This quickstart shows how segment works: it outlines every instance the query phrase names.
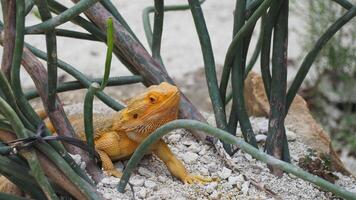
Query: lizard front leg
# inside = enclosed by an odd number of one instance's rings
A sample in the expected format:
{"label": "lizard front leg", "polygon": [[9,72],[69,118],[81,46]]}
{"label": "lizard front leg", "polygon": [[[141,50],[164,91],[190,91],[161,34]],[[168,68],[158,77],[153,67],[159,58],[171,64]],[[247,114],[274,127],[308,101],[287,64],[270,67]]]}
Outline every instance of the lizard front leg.
{"label": "lizard front leg", "polygon": [[110,176],[111,175],[119,178],[122,176],[122,172],[118,171],[114,166],[112,161],[110,157],[114,156],[116,157],[120,157],[122,153],[120,149],[120,137],[114,132],[107,132],[105,133],[101,133],[101,136],[95,140],[95,147],[100,157],[104,171]]}
{"label": "lizard front leg", "polygon": [[167,144],[161,139],[157,143],[153,149],[153,153],[157,155],[166,165],[168,169],[171,173],[173,175],[179,179],[184,183],[186,183],[190,184],[194,182],[199,183],[205,183],[210,182],[213,180],[210,178],[205,178],[200,176],[196,176],[189,174],[181,161],[177,159],[173,153],[170,150]]}

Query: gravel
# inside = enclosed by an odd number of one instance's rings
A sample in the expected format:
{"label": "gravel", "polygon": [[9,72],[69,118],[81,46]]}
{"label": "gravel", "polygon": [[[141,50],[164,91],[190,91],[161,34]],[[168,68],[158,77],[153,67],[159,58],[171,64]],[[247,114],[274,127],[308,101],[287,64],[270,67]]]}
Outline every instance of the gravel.
{"label": "gravel", "polygon": [[[338,199],[330,193],[322,191],[311,184],[292,175],[284,174],[282,178],[278,178],[270,174],[268,169],[264,163],[256,160],[249,155],[239,150],[231,159],[238,167],[238,169],[229,169],[213,147],[196,140],[191,134],[183,130],[176,130],[169,134],[165,139],[169,145],[172,151],[184,164],[189,172],[218,179],[217,181],[206,184],[198,184],[184,185],[177,179],[171,176],[164,163],[155,156],[145,156],[133,173],[129,182],[133,185],[133,192],[128,185],[123,195],[115,189],[119,179],[114,177],[105,177],[98,185],[98,191],[102,193],[105,198],[110,199],[133,199],[133,193],[136,199],[230,199],[284,199],[288,200],[301,199],[315,199],[319,200],[330,199]],[[306,154],[306,150],[308,147],[296,140],[291,140],[289,145],[292,156],[292,163],[297,162],[298,158]],[[351,177],[347,177],[338,173],[336,174],[340,179],[335,183],[351,191],[356,191],[356,180]],[[264,118],[250,118],[256,133],[261,134],[265,132],[268,121]]]}

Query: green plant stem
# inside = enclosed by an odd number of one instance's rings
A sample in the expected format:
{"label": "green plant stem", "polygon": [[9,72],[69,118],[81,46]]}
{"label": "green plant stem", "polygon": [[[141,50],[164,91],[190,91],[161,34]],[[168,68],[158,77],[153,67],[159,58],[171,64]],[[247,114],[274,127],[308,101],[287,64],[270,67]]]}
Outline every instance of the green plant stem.
{"label": "green plant stem", "polygon": [[343,7],[344,8],[349,10],[350,9],[353,7],[353,4],[346,0],[331,0],[337,3]]}
{"label": "green plant stem", "polygon": [[[271,82],[270,105],[270,111],[268,133],[266,143],[266,150],[268,154],[287,162],[290,162],[290,158],[287,138],[286,136],[284,123],[286,115],[285,109],[286,101],[287,73],[287,60],[288,38],[288,20],[289,0],[284,0],[275,25],[273,39],[272,62],[272,78]],[[273,174],[281,177],[284,172],[277,167],[269,166]]]}
{"label": "green plant stem", "polygon": [[[114,18],[120,22],[124,27],[131,35],[134,38],[139,42],[140,42],[136,35],[135,34],[125,20],[116,8],[112,3],[110,0],[101,0],[100,3],[112,14]],[[141,46],[143,46],[142,43]]]}
{"label": "green plant stem", "polygon": [[[47,89],[48,101],[47,107],[48,112],[54,112],[56,108],[57,99],[56,98],[56,93],[57,83],[58,73],[57,68],[58,64],[57,57],[57,46],[56,37],[54,29],[50,29],[45,32],[46,38],[47,60],[47,78],[48,76],[47,85],[48,85]],[[35,0],[41,17],[42,21],[51,20],[52,18],[51,14],[48,8],[47,2],[44,0]]]}
{"label": "green plant stem", "polygon": [[26,32],[33,32],[31,33],[40,32],[45,32],[54,28],[68,21],[77,16],[96,3],[99,0],[82,0],[76,4],[72,7],[59,14],[59,15],[39,24],[31,26],[26,28]]}
{"label": "green plant stem", "polygon": [[[138,75],[134,75],[132,76],[128,76],[112,77],[108,79],[107,87],[112,86],[117,86],[129,84],[139,83],[143,81],[142,77]],[[58,85],[57,89],[57,93],[86,88],[88,88],[80,82],[78,81],[68,81],[70,82],[65,82]],[[38,93],[36,90],[32,90],[25,93],[26,97],[28,100],[39,97]],[[102,82],[102,78],[97,78],[89,81],[92,83],[93,82],[98,82],[100,85]]]}
{"label": "green plant stem", "polygon": [[[92,83],[89,79],[85,77],[85,75],[80,72],[70,65],[64,62],[65,61],[58,60],[58,67],[65,71],[71,75],[76,79],[83,85],[88,88],[91,84]],[[96,94],[97,97],[101,100],[107,105],[113,109],[117,111],[125,107],[119,103],[115,100],[110,97],[103,92],[99,90]],[[30,51],[38,57],[44,60],[48,60],[47,59],[46,53],[42,52],[42,51],[26,43],[26,47],[30,49]]]}
{"label": "green plant stem", "polygon": [[[250,59],[245,71],[244,76],[245,80],[247,78],[248,74],[252,69],[256,62],[261,51],[262,40],[263,36],[263,27],[264,21],[263,23],[265,16],[264,18],[264,15],[262,16],[261,29],[258,39],[258,40],[255,47],[253,54]],[[232,91],[230,91],[226,97],[225,104],[226,106],[232,99]]]}
{"label": "green plant stem", "polygon": [[27,119],[24,115],[21,110],[16,103],[16,98],[13,92],[12,91],[11,87],[3,72],[1,70],[0,73],[0,89],[3,93],[4,95],[3,99],[4,98],[15,111],[22,121],[27,128],[32,129],[30,128],[34,129],[34,127]]}
{"label": "green plant stem", "polygon": [[344,25],[348,22],[354,17],[356,16],[356,6],[351,7],[347,12],[328,28],[325,32],[318,40],[315,44],[313,48],[309,51],[305,58],[304,58],[300,68],[297,73],[289,89],[288,88],[286,103],[286,112],[288,112],[289,108],[301,85],[313,63],[317,56],[321,50],[337,31],[341,29],[343,25]]}
{"label": "green plant stem", "polygon": [[[87,40],[96,41],[100,41],[99,39],[91,34],[90,34],[74,31],[62,29],[55,29],[56,36],[68,37],[71,38]],[[45,34],[45,32],[41,32],[37,33],[28,33],[26,34],[32,35]]]}
{"label": "green plant stem", "polygon": [[[85,131],[86,141],[88,145],[92,150],[93,153],[95,151],[94,138],[93,118],[93,104],[94,94],[101,89],[99,84],[95,82],[91,84],[85,96],[84,103],[84,127]],[[91,154],[92,159],[95,159],[95,155]]]}
{"label": "green plant stem", "polygon": [[206,26],[205,21],[202,10],[200,4],[199,0],[190,0],[189,3],[191,11],[199,38],[200,43],[203,56],[205,70],[207,83],[210,97],[212,104],[216,120],[217,127],[222,128],[220,129],[226,130],[227,128],[226,116],[224,106],[219,91],[215,67],[215,62],[213,52],[211,45],[209,34]]}
{"label": "green plant stem", "polygon": [[259,36],[257,40],[256,47],[255,45],[254,51],[247,65],[244,76],[246,80],[246,78],[249,72],[251,71],[257,60],[261,50],[262,40],[264,32],[263,30],[264,22],[265,15],[262,15],[261,22],[261,26]]}
{"label": "green plant stem", "polygon": [[[235,115],[237,116],[231,119],[237,120],[236,121],[229,123],[235,127],[238,119],[245,141],[246,141],[257,148],[257,144],[250,121],[245,108],[244,97],[243,93],[244,81],[245,58],[244,57],[244,45],[248,45],[242,39],[236,44],[236,48],[231,74],[233,97],[233,103],[236,109],[232,109],[230,115]],[[235,32],[237,32],[234,38],[235,40],[237,33],[238,35],[243,28],[245,23],[245,19],[244,17],[246,1],[244,0],[237,0],[236,2],[234,22],[234,28]],[[250,32],[252,30],[248,30],[246,33]],[[232,131],[235,133],[236,129]],[[255,26],[252,23],[251,26]]]}
{"label": "green plant stem", "polygon": [[35,4],[33,0],[26,0],[25,3],[25,16],[27,16],[30,12],[34,6]]}
{"label": "green plant stem", "polygon": [[7,157],[3,156],[0,156],[0,173],[8,178],[8,179],[19,187],[32,197],[38,199],[45,199],[45,197],[43,193],[36,182],[33,178],[29,173],[29,171],[28,167],[22,166],[13,161]]}
{"label": "green plant stem", "polygon": [[270,5],[272,1],[270,0],[265,0],[252,15],[246,22],[245,24],[238,32],[234,37],[233,40],[229,46],[224,62],[223,73],[221,77],[220,90],[220,95],[222,96],[224,103],[225,101],[226,91],[228,83],[228,80],[232,64],[233,64],[235,53],[237,49],[236,46],[239,42],[241,42],[243,38],[254,26],[256,22],[266,11]]}
{"label": "green plant stem", "polygon": [[[93,150],[90,152],[95,152],[94,136],[93,119],[93,104],[94,96],[97,91],[102,91],[105,87],[107,84],[109,77],[110,73],[112,56],[113,46],[114,45],[113,40],[113,34],[114,30],[113,25],[113,21],[110,17],[107,21],[107,50],[105,64],[105,68],[103,77],[101,85],[95,82],[90,85],[88,91],[85,96],[84,103],[84,127],[86,138],[86,139],[88,146]],[[92,159],[95,159],[95,155],[91,154]]]}
{"label": "green plant stem", "polygon": [[300,178],[316,185],[327,191],[334,193],[336,195],[346,199],[355,199],[356,194],[348,191],[323,179],[309,173],[305,171],[300,168],[293,165],[277,159],[267,154],[266,154],[240,139],[223,130],[219,129],[198,121],[192,120],[175,120],[164,125],[159,128],[147,137],[140,145],[135,151],[131,157],[124,171],[119,183],[118,188],[119,192],[123,192],[128,181],[131,173],[135,167],[145,154],[151,145],[158,141],[159,139],[173,130],[182,128],[187,129],[191,129],[198,130],[202,131],[211,136],[217,137],[227,143],[235,145],[247,153],[251,155],[256,159],[268,164],[279,167],[279,168]]}
{"label": "green plant stem", "polygon": [[164,15],[164,1],[160,0],[154,0],[155,8],[154,21],[153,34],[151,47],[152,53],[152,57],[158,61],[163,67],[163,59],[162,61],[160,50],[161,52],[161,44],[163,27]]}
{"label": "green plant stem", "polygon": [[280,9],[282,0],[277,0],[275,1],[274,1],[266,16],[265,24],[264,25],[263,29],[264,33],[262,38],[261,51],[261,55],[260,57],[261,61],[260,65],[261,69],[261,74],[263,81],[266,94],[268,101],[270,98],[271,82],[270,61],[270,52],[272,36],[272,31]]}
{"label": "green plant stem", "polygon": [[[13,195],[6,193],[0,192],[0,199],[13,200],[28,200],[27,198],[21,197],[14,195]],[[44,198],[43,196],[42,198]]]}
{"label": "green plant stem", "polygon": [[[34,151],[27,151],[29,152],[24,152],[23,154],[26,159],[27,160],[31,170],[31,173],[34,177],[47,198],[50,199],[58,199],[58,198],[55,193],[48,181],[41,167],[36,154]],[[0,111],[6,118],[11,124],[13,129],[17,136],[17,138],[25,138],[29,137],[29,135],[22,123],[20,119],[17,115],[15,111],[3,100],[5,99],[0,98]],[[24,6],[23,3],[17,3],[17,6]]]}

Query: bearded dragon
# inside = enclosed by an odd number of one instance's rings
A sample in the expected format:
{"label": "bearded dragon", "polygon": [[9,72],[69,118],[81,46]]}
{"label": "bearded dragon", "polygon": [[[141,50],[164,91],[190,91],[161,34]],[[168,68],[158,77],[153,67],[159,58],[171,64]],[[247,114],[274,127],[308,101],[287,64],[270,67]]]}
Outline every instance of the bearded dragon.
{"label": "bearded dragon", "polygon": [[[180,94],[177,87],[165,82],[160,84],[151,86],[144,92],[127,101],[127,107],[112,115],[102,114],[94,114],[93,118],[94,132],[94,139],[95,147],[101,158],[104,171],[109,175],[117,177],[121,177],[122,173],[115,168],[112,161],[122,160],[131,156],[140,143],[150,134],[160,126],[170,121],[177,119],[180,100]],[[210,179],[189,174],[181,161],[177,159],[162,138],[156,144],[151,146],[151,152],[156,155],[163,161],[172,175],[176,177],[184,183],[190,184],[194,182],[201,183],[208,182]],[[74,129],[76,134],[80,139],[85,140],[85,136],[83,119],[83,115],[72,115],[69,119]],[[52,125],[47,119],[46,126],[53,132],[55,131]]]}

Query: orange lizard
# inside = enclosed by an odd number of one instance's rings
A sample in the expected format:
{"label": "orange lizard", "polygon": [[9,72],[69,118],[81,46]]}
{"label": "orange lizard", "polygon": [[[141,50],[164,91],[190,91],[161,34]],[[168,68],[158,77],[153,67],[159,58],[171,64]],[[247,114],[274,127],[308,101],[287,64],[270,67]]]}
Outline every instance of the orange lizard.
{"label": "orange lizard", "polygon": [[[164,82],[159,85],[150,86],[148,90],[139,95],[134,97],[127,102],[127,107],[120,111],[112,115],[102,114],[94,114],[93,120],[95,136],[94,135],[95,147],[99,154],[103,164],[103,169],[110,175],[117,177],[121,177],[122,173],[115,168],[112,161],[122,160],[129,157],[146,137],[156,129],[167,122],[177,119],[180,99],[180,94],[178,88],[168,83]],[[181,161],[177,159],[162,138],[157,143],[151,147],[151,151],[155,154],[165,163],[172,175],[178,178],[184,183],[192,184],[193,182],[202,183],[210,181],[210,179],[192,175],[188,173]],[[69,119],[74,128],[76,135],[85,140],[84,128],[82,115],[69,116]],[[52,125],[47,119],[46,125],[51,131],[55,131]]]}

